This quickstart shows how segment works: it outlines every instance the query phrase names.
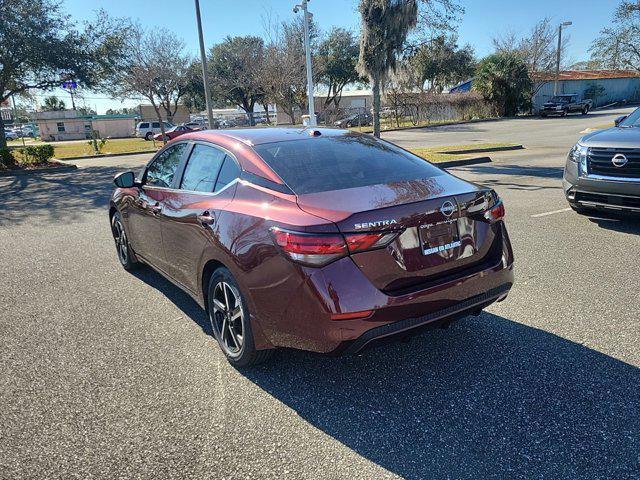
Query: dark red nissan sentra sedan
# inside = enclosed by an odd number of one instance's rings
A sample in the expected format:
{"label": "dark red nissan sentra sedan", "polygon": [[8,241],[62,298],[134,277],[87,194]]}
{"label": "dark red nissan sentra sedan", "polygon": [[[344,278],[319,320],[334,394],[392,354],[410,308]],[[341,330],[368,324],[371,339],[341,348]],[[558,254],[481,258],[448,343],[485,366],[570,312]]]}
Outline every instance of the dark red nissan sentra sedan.
{"label": "dark red nissan sentra sedan", "polygon": [[215,337],[231,364],[242,366],[261,362],[277,347],[291,347],[325,353],[354,353],[384,338],[403,337],[429,326],[444,326],[456,318],[477,313],[492,302],[504,300],[513,282],[513,254],[503,219],[506,210],[495,192],[462,180],[388,142],[343,130],[262,128],[188,133],[167,144],[138,175],[127,171],[116,176],[109,214],[120,262],[128,270],[143,262],[153,267],[191,295],[208,312]]}

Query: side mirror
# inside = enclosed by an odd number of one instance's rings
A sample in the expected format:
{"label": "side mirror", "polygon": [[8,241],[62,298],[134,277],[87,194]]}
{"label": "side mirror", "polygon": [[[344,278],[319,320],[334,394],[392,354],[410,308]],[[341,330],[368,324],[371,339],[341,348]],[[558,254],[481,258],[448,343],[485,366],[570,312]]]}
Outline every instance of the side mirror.
{"label": "side mirror", "polygon": [[131,188],[136,185],[135,176],[134,172],[130,171],[126,171],[118,174],[114,177],[114,182],[117,187],[122,188]]}
{"label": "side mirror", "polygon": [[619,124],[623,122],[627,117],[626,115],[622,116],[621,116],[615,119],[614,123],[616,127],[620,125]]}

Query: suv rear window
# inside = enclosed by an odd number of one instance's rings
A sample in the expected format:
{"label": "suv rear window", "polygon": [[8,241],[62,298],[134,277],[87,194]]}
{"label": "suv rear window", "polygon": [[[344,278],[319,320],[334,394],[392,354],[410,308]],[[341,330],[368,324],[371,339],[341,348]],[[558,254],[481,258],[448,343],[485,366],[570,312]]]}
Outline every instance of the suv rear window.
{"label": "suv rear window", "polygon": [[304,194],[366,186],[401,181],[429,178],[442,175],[443,172],[424,160],[386,142],[377,140],[371,137],[356,135],[337,136],[261,144],[254,146],[255,150],[296,194]]}

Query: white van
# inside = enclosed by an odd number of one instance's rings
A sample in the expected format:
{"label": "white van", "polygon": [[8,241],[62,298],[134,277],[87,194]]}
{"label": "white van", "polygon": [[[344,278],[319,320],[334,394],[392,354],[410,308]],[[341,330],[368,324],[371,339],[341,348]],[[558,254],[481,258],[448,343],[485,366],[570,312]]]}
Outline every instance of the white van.
{"label": "white van", "polygon": [[[152,122],[144,121],[138,123],[136,127],[136,137],[143,138],[146,140],[152,140],[153,136],[161,132],[160,123],[158,122]],[[175,126],[169,122],[163,122],[165,131]]]}

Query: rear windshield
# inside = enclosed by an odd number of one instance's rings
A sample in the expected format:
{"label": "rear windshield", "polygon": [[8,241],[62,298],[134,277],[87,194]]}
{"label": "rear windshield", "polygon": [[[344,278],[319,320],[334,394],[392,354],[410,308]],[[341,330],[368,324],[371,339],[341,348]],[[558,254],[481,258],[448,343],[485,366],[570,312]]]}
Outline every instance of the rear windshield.
{"label": "rear windshield", "polygon": [[356,135],[338,136],[262,144],[253,147],[256,151],[296,194],[304,194],[366,186],[401,181],[430,178],[443,174],[443,172],[424,160],[385,142],[376,140],[371,137]]}

